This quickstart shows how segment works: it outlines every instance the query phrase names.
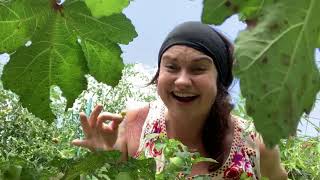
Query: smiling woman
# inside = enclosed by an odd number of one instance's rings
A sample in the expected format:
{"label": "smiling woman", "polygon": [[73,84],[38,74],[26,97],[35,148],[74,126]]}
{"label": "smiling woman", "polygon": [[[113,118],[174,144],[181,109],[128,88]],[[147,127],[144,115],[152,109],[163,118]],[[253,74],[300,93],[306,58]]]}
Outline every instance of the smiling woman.
{"label": "smiling woman", "polygon": [[[162,57],[157,85],[158,85],[158,94],[162,97],[163,101],[167,101],[163,99],[166,98],[168,102],[173,96],[175,102],[179,103],[178,109],[182,105],[191,105],[191,103],[202,98],[202,101],[206,99],[208,105],[213,104],[215,97],[216,93],[216,89],[211,82],[216,82],[217,76],[217,72],[211,58],[196,50],[187,46],[181,45],[175,45],[167,50]],[[170,105],[166,103],[167,107]],[[201,92],[201,90],[205,92]]]}
{"label": "smiling woman", "polygon": [[[244,175],[253,179],[259,179],[262,175],[274,179],[286,179],[286,174],[280,164],[278,149],[267,149],[263,144],[258,135],[252,132],[248,133],[244,132],[244,121],[238,117],[230,115],[232,108],[228,90],[233,80],[232,70],[233,60],[233,46],[224,36],[209,26],[198,22],[186,22],[174,28],[164,41],[160,49],[158,59],[158,69],[151,83],[156,83],[159,99],[145,107],[129,110],[124,118],[118,115],[105,112],[101,113],[102,107],[97,105],[88,120],[84,113],[81,114],[81,121],[86,139],[73,141],[73,144],[94,150],[99,149],[109,150],[116,149],[122,151],[126,160],[128,155],[137,158],[141,155],[157,159],[157,171],[161,172],[164,168],[164,153],[154,145],[157,138],[149,138],[151,134],[162,134],[171,139],[176,139],[180,141],[190,149],[199,152],[202,156],[215,159],[219,163],[205,162],[193,163],[191,174],[187,177],[191,179],[205,174],[213,179],[238,179]],[[112,123],[108,126],[102,123],[110,119]]]}

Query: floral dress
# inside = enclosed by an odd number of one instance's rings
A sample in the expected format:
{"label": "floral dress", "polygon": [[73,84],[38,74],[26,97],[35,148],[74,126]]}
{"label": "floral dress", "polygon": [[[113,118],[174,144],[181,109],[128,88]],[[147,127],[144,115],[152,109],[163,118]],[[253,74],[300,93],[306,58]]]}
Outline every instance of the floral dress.
{"label": "floral dress", "polygon": [[[260,175],[259,160],[259,154],[258,150],[255,145],[254,140],[256,138],[256,134],[253,132],[246,132],[244,120],[237,117],[233,117],[234,123],[234,135],[233,140],[228,158],[225,162],[220,168],[215,171],[208,174],[213,180],[238,180],[243,173],[245,173],[247,177],[251,177],[251,179],[255,180],[259,179]],[[145,136],[156,133],[161,133],[166,135],[165,115],[166,107],[161,100],[157,100],[157,101],[150,103],[150,109],[143,127],[140,139],[140,143],[139,148],[134,157],[138,157],[142,152],[147,157],[151,158],[155,158],[156,163],[157,167],[157,172],[159,172],[163,169],[164,155],[161,151],[155,148],[155,141]],[[192,179],[198,176],[189,177],[188,179]]]}

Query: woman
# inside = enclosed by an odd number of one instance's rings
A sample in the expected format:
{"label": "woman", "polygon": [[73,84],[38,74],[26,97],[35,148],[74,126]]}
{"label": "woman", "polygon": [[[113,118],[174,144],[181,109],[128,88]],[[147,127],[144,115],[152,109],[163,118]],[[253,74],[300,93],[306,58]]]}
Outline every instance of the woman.
{"label": "woman", "polygon": [[[102,107],[97,105],[88,120],[84,113],[80,114],[81,122],[86,138],[82,140],[74,140],[73,144],[94,150],[98,149],[109,150],[120,150],[123,154],[125,159],[129,156],[135,157],[142,153],[149,157],[161,156],[161,152],[155,153],[153,141],[144,137],[149,133],[163,133],[169,138],[176,138],[191,149],[196,149],[202,156],[214,158],[219,164],[212,164],[205,162],[195,164],[192,168],[191,177],[202,174],[208,174],[214,179],[239,179],[240,174],[245,173],[253,179],[258,179],[262,176],[267,177],[272,180],[287,179],[286,171],[281,167],[278,148],[268,150],[254,133],[246,135],[243,130],[243,120],[230,114],[232,107],[229,101],[228,89],[233,79],[232,71],[233,59],[232,52],[233,46],[226,38],[209,26],[198,22],[186,22],[174,28],[165,39],[159,52],[158,63],[158,70],[151,83],[157,84],[157,92],[161,99],[145,107],[129,110],[124,120],[120,115],[113,114],[106,112],[101,113]],[[112,120],[110,127],[102,123],[108,120]],[[161,170],[162,166],[159,162],[156,166]]]}

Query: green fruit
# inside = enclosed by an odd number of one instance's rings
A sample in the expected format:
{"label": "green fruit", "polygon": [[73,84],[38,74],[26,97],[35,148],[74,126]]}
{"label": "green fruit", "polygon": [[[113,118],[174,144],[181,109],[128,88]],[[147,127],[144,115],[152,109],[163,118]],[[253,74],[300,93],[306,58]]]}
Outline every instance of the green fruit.
{"label": "green fruit", "polygon": [[181,167],[183,167],[185,163],[184,162],[182,158],[180,157],[175,157],[168,159],[171,161],[169,162],[180,168]]}
{"label": "green fruit", "polygon": [[170,157],[173,153],[173,150],[167,147],[164,148],[164,153],[166,157]]}
{"label": "green fruit", "polygon": [[126,111],[122,111],[120,114],[122,117],[123,119],[126,115]]}
{"label": "green fruit", "polygon": [[57,138],[52,138],[52,142],[56,144],[59,143],[59,139]]}

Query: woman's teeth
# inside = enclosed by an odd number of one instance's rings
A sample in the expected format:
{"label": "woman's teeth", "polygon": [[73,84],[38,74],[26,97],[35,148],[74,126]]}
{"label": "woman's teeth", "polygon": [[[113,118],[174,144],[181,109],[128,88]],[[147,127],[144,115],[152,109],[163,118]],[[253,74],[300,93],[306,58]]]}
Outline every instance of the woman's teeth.
{"label": "woman's teeth", "polygon": [[194,100],[199,96],[197,95],[196,95],[188,93],[181,93],[173,92],[172,94],[175,99],[181,102],[190,102]]}
{"label": "woman's teeth", "polygon": [[195,95],[194,94],[184,93],[173,92],[174,95],[180,97],[194,97]]}

